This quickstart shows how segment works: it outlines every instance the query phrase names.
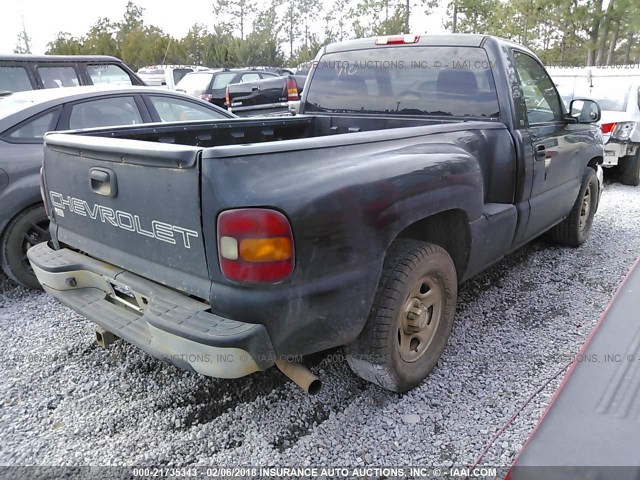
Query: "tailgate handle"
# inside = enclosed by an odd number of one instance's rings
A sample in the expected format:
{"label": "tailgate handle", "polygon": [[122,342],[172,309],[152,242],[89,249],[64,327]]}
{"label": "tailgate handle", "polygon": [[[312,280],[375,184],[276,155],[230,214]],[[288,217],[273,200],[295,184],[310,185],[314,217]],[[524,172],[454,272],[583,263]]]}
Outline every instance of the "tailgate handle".
{"label": "tailgate handle", "polygon": [[90,173],[90,177],[91,189],[96,193],[104,196],[115,197],[117,194],[117,184],[115,172],[109,169],[101,168],[91,168]]}

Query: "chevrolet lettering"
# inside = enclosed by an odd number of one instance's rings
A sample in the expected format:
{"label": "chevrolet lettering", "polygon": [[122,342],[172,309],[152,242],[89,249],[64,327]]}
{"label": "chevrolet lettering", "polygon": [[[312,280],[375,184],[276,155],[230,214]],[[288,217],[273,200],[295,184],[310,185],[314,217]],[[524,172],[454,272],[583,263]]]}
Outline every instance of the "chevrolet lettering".
{"label": "chevrolet lettering", "polygon": [[156,220],[149,222],[149,229],[144,229],[139,215],[117,210],[98,204],[91,205],[85,200],[67,196],[51,190],[50,197],[55,214],[64,218],[66,208],[70,212],[109,224],[113,226],[171,244],[177,244],[176,238],[180,239],[180,243],[186,248],[191,248],[190,238],[195,238],[199,235],[197,231],[192,230]]}

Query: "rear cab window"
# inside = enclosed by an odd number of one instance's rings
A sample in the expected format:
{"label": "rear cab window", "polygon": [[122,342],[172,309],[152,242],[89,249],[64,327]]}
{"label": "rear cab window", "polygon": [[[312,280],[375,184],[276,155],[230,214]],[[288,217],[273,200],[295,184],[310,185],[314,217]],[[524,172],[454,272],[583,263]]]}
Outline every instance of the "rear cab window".
{"label": "rear cab window", "polygon": [[22,66],[12,65],[4,65],[0,64],[0,91],[6,91],[15,92],[33,90],[33,86],[31,82],[26,68]]}
{"label": "rear cab window", "polygon": [[332,53],[324,55],[318,62],[309,86],[305,107],[305,112],[356,113],[373,113],[462,117],[499,118],[500,113],[494,78],[490,62],[484,49],[477,47],[426,46],[422,47],[392,47]]}
{"label": "rear cab window", "polygon": [[245,73],[247,74],[243,74],[240,83],[242,83],[258,81],[261,79],[260,75],[257,73]]}
{"label": "rear cab window", "polygon": [[224,88],[231,83],[237,74],[233,72],[225,73],[221,73],[215,74],[211,88],[212,89],[219,89]]}

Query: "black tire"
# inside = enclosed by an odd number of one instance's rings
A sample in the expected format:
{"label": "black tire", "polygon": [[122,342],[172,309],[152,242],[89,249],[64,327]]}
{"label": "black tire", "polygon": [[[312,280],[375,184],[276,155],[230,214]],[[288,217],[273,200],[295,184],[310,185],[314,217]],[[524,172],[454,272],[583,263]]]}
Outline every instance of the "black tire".
{"label": "black tire", "polygon": [[586,168],[583,174],[581,188],[574,204],[568,216],[560,223],[551,229],[550,234],[552,239],[557,242],[568,246],[577,247],[585,242],[589,234],[595,213],[597,209],[599,198],[599,184],[596,173],[592,168]]}
{"label": "black tire", "polygon": [[22,211],[11,220],[0,238],[0,263],[7,276],[16,282],[28,288],[37,289],[42,289],[26,257],[26,251],[32,246],[50,239],[48,227],[49,221],[42,205],[35,205]]}
{"label": "black tire", "polygon": [[620,182],[626,185],[635,186],[640,185],[640,146],[637,150],[635,155],[629,155],[620,159],[619,164]]}
{"label": "black tire", "polygon": [[[361,378],[396,392],[405,392],[416,386],[426,377],[436,364],[446,345],[453,326],[457,297],[457,277],[454,264],[449,254],[442,248],[436,245],[408,239],[398,239],[392,246],[387,255],[373,305],[364,328],[358,338],[346,347],[346,358],[351,369]],[[427,306],[435,298],[439,299],[438,305]],[[421,328],[420,333],[412,332]]]}

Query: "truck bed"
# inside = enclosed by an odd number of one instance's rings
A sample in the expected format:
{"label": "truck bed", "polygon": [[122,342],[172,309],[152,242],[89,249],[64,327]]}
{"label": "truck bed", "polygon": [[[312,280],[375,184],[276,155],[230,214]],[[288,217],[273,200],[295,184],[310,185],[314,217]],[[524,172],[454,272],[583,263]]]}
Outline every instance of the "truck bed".
{"label": "truck bed", "polygon": [[[212,147],[230,145],[246,144],[319,137],[347,133],[383,130],[406,127],[459,123],[460,119],[451,120],[389,116],[349,116],[345,115],[335,116],[307,116],[301,115],[293,117],[225,119],[221,120],[172,123],[147,124],[134,127],[130,125],[85,130],[77,133],[81,135],[108,137],[202,147]],[[481,129],[487,122],[482,122]],[[469,128],[467,123],[463,128]],[[397,136],[403,136],[399,131]]]}
{"label": "truck bed", "polygon": [[510,480],[524,480],[545,478],[559,480],[606,479],[628,480],[640,478],[638,431],[640,427],[640,327],[636,312],[640,311],[640,260],[634,266],[601,317],[539,423],[512,470]]}

